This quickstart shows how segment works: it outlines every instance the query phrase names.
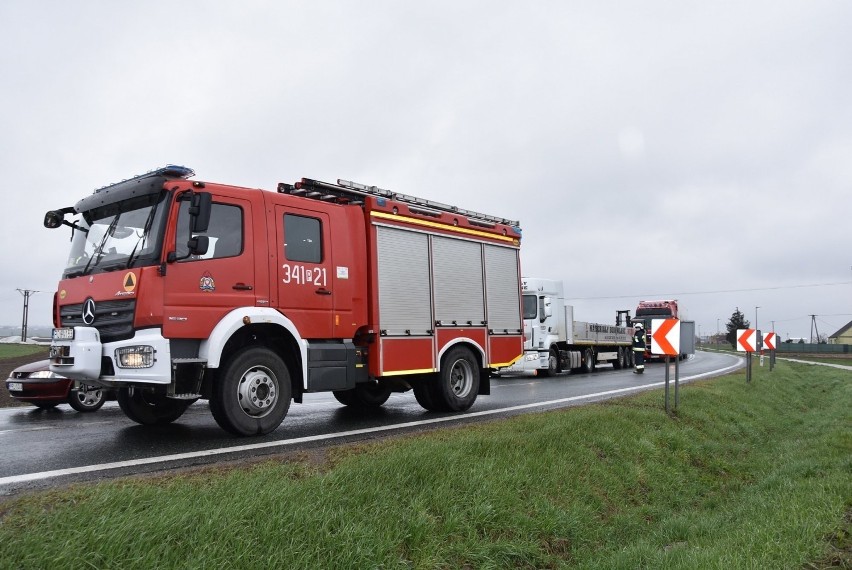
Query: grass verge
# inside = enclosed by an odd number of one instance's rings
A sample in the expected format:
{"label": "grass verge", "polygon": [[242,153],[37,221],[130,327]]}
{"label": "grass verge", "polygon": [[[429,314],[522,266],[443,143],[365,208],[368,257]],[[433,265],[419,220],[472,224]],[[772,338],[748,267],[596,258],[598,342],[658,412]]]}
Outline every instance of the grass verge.
{"label": "grass verge", "polygon": [[0,344],[0,360],[32,355],[40,355],[42,352],[46,354],[47,350],[44,346],[24,344]]}
{"label": "grass verge", "polygon": [[0,566],[10,568],[150,568],[154,567],[241,568],[840,568],[852,565],[849,534],[852,512],[852,376],[849,371],[780,362],[774,371],[755,369],[753,382],[745,384],[743,372],[684,387],[677,415],[665,417],[660,391],[593,405],[332,450],[324,461],[268,461],[249,468],[127,480],[62,489],[7,501],[0,516]]}

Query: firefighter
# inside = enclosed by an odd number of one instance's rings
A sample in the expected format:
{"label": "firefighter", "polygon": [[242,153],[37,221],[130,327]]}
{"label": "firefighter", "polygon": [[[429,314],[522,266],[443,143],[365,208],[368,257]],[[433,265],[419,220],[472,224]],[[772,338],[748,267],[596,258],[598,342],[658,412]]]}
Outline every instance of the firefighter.
{"label": "firefighter", "polygon": [[635,323],[635,325],[632,343],[634,358],[634,374],[642,374],[644,371],[644,355],[646,347],[644,326],[641,322]]}

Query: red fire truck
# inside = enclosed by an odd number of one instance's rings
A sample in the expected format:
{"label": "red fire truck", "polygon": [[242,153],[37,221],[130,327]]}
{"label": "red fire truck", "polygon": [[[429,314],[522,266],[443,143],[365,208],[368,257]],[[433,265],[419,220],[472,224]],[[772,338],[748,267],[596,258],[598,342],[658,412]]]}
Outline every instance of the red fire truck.
{"label": "red fire truck", "polygon": [[519,267],[520,228],[517,222],[353,182],[326,183],[305,178],[295,184],[280,184],[276,192],[189,180],[195,173],[184,167],[170,166],[95,191],[72,206],[46,213],[45,227],[72,227],[71,253],[55,296],[51,370],[66,377],[116,389],[119,406],[130,419],[146,425],[174,422],[196,399],[208,399],[213,416],[222,428],[238,435],[265,434],[279,427],[292,401],[301,402],[305,393],[329,391],[344,405],[366,409],[382,405],[392,392],[412,389],[419,404],[431,411],[468,410],[479,394],[488,394],[491,371],[511,364],[523,355]]}

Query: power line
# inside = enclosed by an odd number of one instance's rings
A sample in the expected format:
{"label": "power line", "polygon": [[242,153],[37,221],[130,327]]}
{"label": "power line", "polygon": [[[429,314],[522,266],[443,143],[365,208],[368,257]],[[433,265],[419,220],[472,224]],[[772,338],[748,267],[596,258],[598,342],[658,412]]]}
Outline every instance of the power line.
{"label": "power line", "polygon": [[770,287],[737,289],[702,291],[667,293],[656,293],[627,295],[592,297],[574,297],[569,300],[598,300],[617,299],[640,298],[665,297],[680,297],[690,295],[700,295],[726,293],[749,292],[790,289],[831,286],[847,285],[852,284],[852,281],[844,282],[795,285]]}
{"label": "power line", "polygon": [[22,343],[26,342],[27,334],[28,311],[29,307],[29,299],[30,295],[35,293],[39,293],[41,291],[34,290],[20,289],[16,289],[24,296],[23,315],[21,331],[21,341]]}

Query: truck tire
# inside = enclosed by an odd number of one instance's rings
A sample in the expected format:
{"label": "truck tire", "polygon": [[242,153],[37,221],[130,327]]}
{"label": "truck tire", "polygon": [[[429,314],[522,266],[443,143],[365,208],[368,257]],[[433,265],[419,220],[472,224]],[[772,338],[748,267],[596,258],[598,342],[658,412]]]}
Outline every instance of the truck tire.
{"label": "truck tire", "polygon": [[555,375],[561,372],[561,369],[559,365],[559,356],[558,352],[555,348],[551,348],[549,352],[548,363],[548,369],[543,369],[538,371],[538,375],[544,377],[550,377]]}
{"label": "truck tire", "polygon": [[436,405],[432,396],[432,388],[437,382],[437,374],[429,374],[416,382],[412,382],[412,388],[416,400],[420,406],[429,411],[441,411],[441,409]]}
{"label": "truck tire", "polygon": [[80,385],[79,388],[75,388],[70,391],[68,398],[69,405],[75,410],[79,412],[92,412],[96,411],[102,407],[106,399],[103,388],[85,385]]}
{"label": "truck tire", "polygon": [[583,359],[582,368],[585,373],[592,373],[595,368],[595,357],[594,353],[592,349],[589,348],[584,351],[583,355]]}
{"label": "truck tire", "polygon": [[443,358],[441,369],[437,375],[437,381],[432,384],[432,398],[435,404],[443,411],[463,411],[469,409],[475,401],[478,395],[480,379],[480,369],[477,361],[469,349],[462,347],[456,347],[448,351]]}
{"label": "truck tire", "polygon": [[137,388],[119,388],[116,397],[120,408],[128,418],[137,423],[144,425],[163,425],[171,423],[178,419],[195,400],[182,400],[170,399],[163,395]]}
{"label": "truck tire", "polygon": [[390,389],[378,383],[363,383],[356,385],[354,389],[342,391],[333,391],[333,394],[337,401],[347,406],[358,409],[366,409],[377,408],[383,405],[389,398],[391,393]]}
{"label": "truck tire", "polygon": [[620,370],[623,366],[623,352],[621,347],[617,347],[617,353],[616,358],[612,361],[613,369],[616,370]]}
{"label": "truck tire", "polygon": [[220,370],[213,388],[210,400],[210,408],[216,422],[224,429],[236,435],[244,436],[269,433],[279,426],[288,412],[292,393],[291,378],[286,365],[278,355],[264,347],[248,347],[234,353]]}

